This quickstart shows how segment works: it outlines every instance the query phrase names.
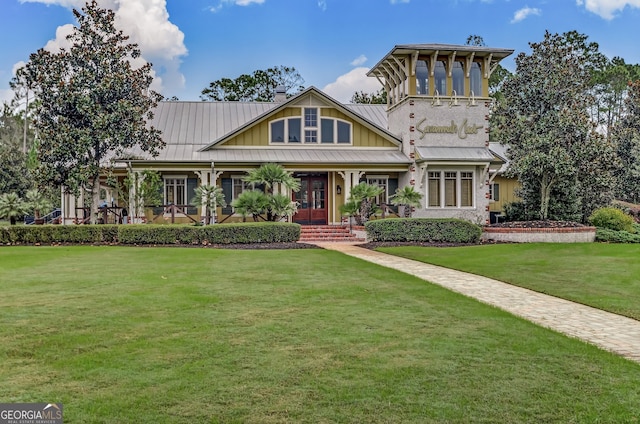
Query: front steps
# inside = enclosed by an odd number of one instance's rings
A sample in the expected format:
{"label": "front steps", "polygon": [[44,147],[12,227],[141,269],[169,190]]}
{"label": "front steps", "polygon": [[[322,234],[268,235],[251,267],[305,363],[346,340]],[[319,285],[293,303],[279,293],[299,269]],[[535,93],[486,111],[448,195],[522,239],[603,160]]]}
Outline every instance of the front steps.
{"label": "front steps", "polygon": [[302,225],[300,238],[299,242],[305,243],[306,242],[364,242],[365,240],[356,236],[356,235],[351,232],[348,226],[336,225]]}

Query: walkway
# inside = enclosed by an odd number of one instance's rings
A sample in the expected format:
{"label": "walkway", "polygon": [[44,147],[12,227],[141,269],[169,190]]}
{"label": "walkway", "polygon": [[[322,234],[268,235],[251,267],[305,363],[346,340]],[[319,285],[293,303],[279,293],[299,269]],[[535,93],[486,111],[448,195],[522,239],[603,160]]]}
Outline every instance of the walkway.
{"label": "walkway", "polygon": [[410,260],[359,247],[351,243],[317,242],[318,247],[336,251],[412,275],[506,311],[542,326],[582,340],[640,363],[640,321],[636,320],[508,284],[485,277]]}

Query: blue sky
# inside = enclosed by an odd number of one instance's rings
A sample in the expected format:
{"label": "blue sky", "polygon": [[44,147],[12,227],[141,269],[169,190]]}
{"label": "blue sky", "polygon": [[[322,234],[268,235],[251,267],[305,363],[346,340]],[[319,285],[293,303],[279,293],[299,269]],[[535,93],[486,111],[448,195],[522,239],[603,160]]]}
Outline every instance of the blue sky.
{"label": "blue sky", "polygon": [[[144,58],[154,64],[155,88],[167,96],[176,96],[181,100],[199,100],[200,92],[212,81],[278,65],[294,66],[305,79],[305,86],[316,86],[341,101],[347,101],[355,90],[371,92],[380,88],[376,78],[365,78],[365,72],[397,44],[420,43],[441,43],[464,44],[468,35],[475,34],[482,36],[488,46],[514,49],[515,53],[502,64],[514,71],[514,59],[518,52],[529,52],[528,43],[540,41],[546,30],[560,33],[574,29],[589,36],[589,40],[598,42],[602,52],[609,57],[620,56],[628,63],[640,63],[640,46],[636,36],[640,22],[640,0],[254,0],[99,0],[100,6],[115,9],[119,27],[140,45]],[[71,9],[81,7],[85,0],[0,0],[0,92],[0,102],[11,97],[8,83],[17,67],[39,48],[55,49],[75,22]]]}

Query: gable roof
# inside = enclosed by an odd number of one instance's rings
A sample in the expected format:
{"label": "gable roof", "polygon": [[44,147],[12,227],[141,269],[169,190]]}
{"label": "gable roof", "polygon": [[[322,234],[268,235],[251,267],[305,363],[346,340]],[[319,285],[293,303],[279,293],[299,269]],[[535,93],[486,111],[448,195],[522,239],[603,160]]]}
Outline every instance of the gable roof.
{"label": "gable roof", "polygon": [[320,99],[322,102],[334,107],[347,116],[371,130],[388,139],[398,146],[402,146],[402,141],[387,130],[386,105],[379,105],[385,108],[384,112],[374,107],[359,107],[367,105],[344,105],[329,96],[323,92],[312,86],[281,103],[269,103],[273,107],[245,122],[223,136],[216,139],[199,150],[201,152],[223,143],[231,138],[261,122],[268,119],[287,107],[297,106],[297,103],[306,97],[314,96]]}

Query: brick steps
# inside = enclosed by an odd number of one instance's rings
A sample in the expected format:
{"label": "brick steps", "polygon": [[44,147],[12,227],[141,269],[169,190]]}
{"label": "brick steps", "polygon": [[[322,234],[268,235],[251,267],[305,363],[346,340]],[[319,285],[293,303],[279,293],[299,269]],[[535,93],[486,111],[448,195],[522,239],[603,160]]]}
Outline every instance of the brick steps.
{"label": "brick steps", "polygon": [[301,228],[300,242],[313,242],[317,241],[324,242],[330,241],[331,242],[353,242],[364,241],[364,239],[358,237],[350,232],[349,227],[338,225],[303,225]]}

